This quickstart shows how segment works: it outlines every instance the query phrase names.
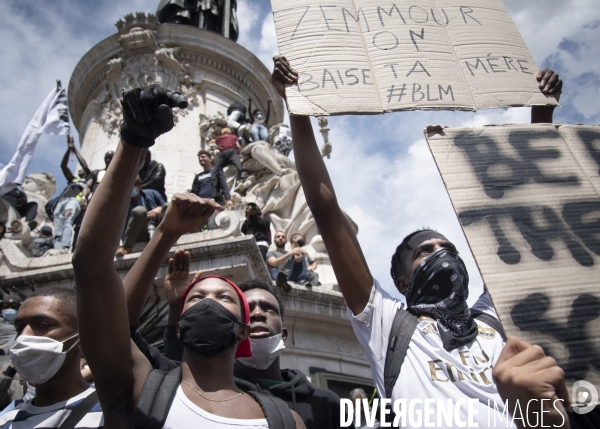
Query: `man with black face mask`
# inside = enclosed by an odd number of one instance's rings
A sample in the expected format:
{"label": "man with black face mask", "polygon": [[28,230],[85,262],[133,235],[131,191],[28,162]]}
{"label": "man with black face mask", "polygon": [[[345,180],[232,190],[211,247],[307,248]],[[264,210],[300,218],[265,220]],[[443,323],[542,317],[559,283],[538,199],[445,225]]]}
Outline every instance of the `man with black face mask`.
{"label": "man with black face mask", "polygon": [[[249,313],[246,301],[235,285],[226,279],[214,277],[199,279],[189,286],[182,296],[180,308],[179,338],[185,348],[181,369],[162,384],[155,381],[162,374],[154,372],[149,361],[130,340],[126,293],[131,293],[130,281],[152,282],[161,265],[165,255],[182,234],[204,225],[212,214],[222,208],[212,200],[204,200],[192,194],[175,194],[162,222],[158,226],[149,243],[123,281],[117,273],[113,258],[125,220],[136,175],[144,159],[147,148],[153,145],[156,138],[174,127],[172,108],[186,108],[187,100],[180,94],[167,92],[157,85],[125,91],[122,98],[124,121],[121,130],[121,139],[109,168],[88,208],[73,261],[78,298],[79,324],[83,349],[94,378],[107,426],[114,428],[130,428],[156,424],[150,413],[154,404],[165,411],[158,427],[173,428],[206,427],[267,428],[265,414],[255,398],[242,393],[233,380],[233,366],[236,356],[250,356],[248,317]],[[299,429],[305,426],[297,414],[289,416]],[[133,292],[145,295],[148,289],[140,288]],[[104,317],[107,307],[111,312],[110,318]],[[166,384],[174,388],[167,391]]]}
{"label": "man with black face mask", "polygon": [[[239,288],[244,292],[249,308],[250,343],[253,356],[238,358],[235,364],[234,375],[236,385],[245,392],[258,392],[272,395],[285,401],[291,409],[298,413],[308,429],[321,429],[340,428],[340,398],[330,390],[315,388],[301,371],[294,369],[280,369],[280,356],[285,346],[287,331],[283,326],[283,305],[274,287],[259,280],[251,280],[239,283]],[[189,279],[189,253],[178,249],[169,261],[168,275],[165,279],[165,291],[169,304],[168,325],[165,331],[165,356],[160,355],[158,350],[148,345],[144,339],[136,332],[132,331],[132,338],[154,367],[166,371],[170,370],[178,366],[183,358],[184,347],[177,337],[175,328],[179,322],[180,308],[179,304]],[[137,320],[141,307],[132,301],[128,300],[129,315]],[[134,296],[134,289],[138,288],[139,282],[130,282],[133,287],[126,290],[128,297]],[[194,280],[200,279],[197,272]]]}
{"label": "man with black face mask", "polygon": [[104,426],[102,416],[95,390],[89,386],[83,377],[80,370],[81,346],[79,342],[78,323],[75,290],[63,287],[47,287],[39,289],[27,298],[21,305],[14,323],[18,337],[8,353],[14,368],[25,382],[35,384],[35,399],[31,402],[21,403],[0,417],[0,427],[17,427],[25,429],[39,427],[41,421],[44,428],[59,428],[66,419],[74,419],[72,427],[99,428]]}
{"label": "man with black face mask", "polygon": [[[290,121],[297,170],[306,198],[329,254],[339,287],[348,307],[348,314],[355,332],[369,361],[374,381],[380,396],[395,400],[427,399],[452,400],[453,407],[470,397],[478,399],[472,405],[474,412],[470,414],[479,427],[489,427],[488,416],[504,411],[505,400],[512,414],[517,398],[523,408],[529,399],[537,399],[537,405],[521,412],[534,419],[543,411],[545,426],[568,427],[564,405],[569,404],[564,379],[564,374],[553,359],[545,356],[541,348],[509,338],[505,348],[499,333],[488,324],[474,320],[466,303],[468,292],[468,275],[454,245],[442,235],[433,231],[419,231],[408,236],[399,247],[392,265],[392,275],[395,285],[406,297],[409,314],[416,326],[399,325],[400,336],[409,340],[404,360],[400,361],[399,376],[395,380],[384,379],[386,360],[400,345],[399,337],[390,338],[393,323],[402,306],[401,301],[387,293],[372,276],[356,237],[345,215],[339,206],[308,117],[291,115]],[[298,74],[284,57],[276,56],[271,81],[282,98],[286,99],[286,87],[297,84]],[[562,83],[553,72],[544,71],[537,76],[542,92],[559,94]],[[466,422],[467,410],[463,406],[453,423]],[[558,399],[554,406],[552,401],[540,401],[549,398]],[[520,420],[514,422],[522,427],[525,423]],[[392,385],[388,392],[385,385]]]}

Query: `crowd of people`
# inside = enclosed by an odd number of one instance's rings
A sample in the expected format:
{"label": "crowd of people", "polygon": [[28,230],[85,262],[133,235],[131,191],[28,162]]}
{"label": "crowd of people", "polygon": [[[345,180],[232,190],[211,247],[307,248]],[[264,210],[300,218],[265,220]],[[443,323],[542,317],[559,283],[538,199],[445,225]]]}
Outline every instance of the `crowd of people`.
{"label": "crowd of people", "polygon": [[[226,278],[195,273],[190,284],[190,254],[179,247],[169,259],[164,288],[168,309],[163,353],[151,345],[137,330],[147,298],[160,267],[181,235],[212,226],[216,213],[233,206],[221,167],[230,162],[244,175],[230,127],[217,140],[221,154],[214,169],[210,152],[200,151],[197,156],[202,170],[194,179],[191,192],[176,194],[167,203],[164,188],[164,167],[152,160],[149,149],[159,135],[169,132],[174,126],[172,110],[188,103],[155,85],[123,92],[123,122],[119,147],[105,156],[106,169],[90,172],[80,159],[79,180],[64,168],[69,184],[54,204],[54,243],[68,249],[65,225],[75,224],[79,211],[83,212],[72,262],[77,288],[45,287],[25,298],[4,296],[2,310],[3,324],[12,328],[1,348],[13,363],[0,376],[0,391],[18,375],[27,386],[18,393],[0,396],[8,404],[0,416],[0,428],[175,428],[205,427],[329,429],[342,427],[340,398],[329,390],[316,388],[299,369],[282,368],[281,357],[288,336],[280,294],[290,292],[289,281],[317,286],[316,263],[303,249],[304,236],[294,233],[288,238],[292,249],[286,252],[287,234],[278,230],[273,239],[275,250],[268,251],[271,240],[270,220],[255,203],[247,204],[243,232],[254,236],[276,286],[252,278],[237,284]],[[522,407],[523,418],[514,420],[514,427],[528,427],[530,415],[543,413],[546,426],[581,428],[577,416],[567,413],[569,401],[562,368],[538,346],[513,338],[506,339],[487,291],[472,308],[468,308],[468,273],[455,247],[441,232],[425,229],[412,232],[403,239],[392,258],[390,274],[396,287],[406,298],[406,308],[374,279],[349,221],[340,208],[308,117],[291,115],[291,135],[297,169],[306,198],[326,246],[355,333],[370,364],[374,384],[381,398],[475,399],[475,423],[487,428],[490,403],[498,408],[493,412],[516,412],[515,404],[538,401],[536,407]],[[284,57],[274,57],[273,86],[285,101],[286,86],[296,84],[298,77]],[[123,280],[115,269],[114,254],[128,254],[137,240],[149,241]],[[552,70],[543,70],[537,75],[541,91],[559,98],[563,83]],[[532,120],[552,122],[552,107],[533,107]],[[254,111],[251,132],[264,139],[263,113]],[[349,395],[363,404],[356,415],[367,413],[364,389],[354,389]],[[241,127],[242,105],[229,112],[229,126]],[[378,425],[389,426],[389,416],[381,415]],[[31,208],[22,204],[21,214],[26,218]]]}
{"label": "crowd of people", "polygon": [[[105,168],[91,171],[85,159],[77,149],[72,136],[67,135],[67,148],[61,163],[61,169],[67,182],[66,187],[55,197],[50,199],[45,207],[46,215],[53,225],[37,225],[38,202],[28,202],[26,193],[17,187],[1,196],[36,234],[31,251],[33,257],[42,257],[51,249],[57,250],[56,254],[66,254],[74,251],[82,221],[89,203],[106,172],[114,155],[114,151],[107,151],[104,157]],[[222,128],[219,135],[208,143],[214,143],[220,151],[216,161],[208,150],[200,150],[197,155],[202,171],[195,176],[188,191],[202,198],[212,198],[224,208],[233,210],[234,206],[224,170],[227,166],[232,165],[236,168],[242,181],[249,176],[242,166],[239,153],[244,145],[251,142],[268,139],[267,125],[269,120],[271,103],[269,99],[266,117],[259,109],[252,110],[251,99],[247,110],[252,112],[247,116],[245,105],[235,102],[228,109],[227,127]],[[131,193],[131,203],[126,224],[116,256],[122,256],[132,253],[134,245],[139,242],[147,242],[162,219],[168,203],[165,185],[166,170],[163,164],[153,159],[148,149]],[[270,237],[254,230],[255,220],[251,216],[244,225],[242,233],[255,236],[262,253],[266,258],[266,248],[271,244]],[[76,177],[68,166],[71,155],[75,155],[80,167]],[[215,213],[204,228],[208,230],[218,229]],[[261,216],[258,208],[260,218],[258,222],[269,230],[270,218]],[[6,232],[6,225],[0,222],[0,240]]]}

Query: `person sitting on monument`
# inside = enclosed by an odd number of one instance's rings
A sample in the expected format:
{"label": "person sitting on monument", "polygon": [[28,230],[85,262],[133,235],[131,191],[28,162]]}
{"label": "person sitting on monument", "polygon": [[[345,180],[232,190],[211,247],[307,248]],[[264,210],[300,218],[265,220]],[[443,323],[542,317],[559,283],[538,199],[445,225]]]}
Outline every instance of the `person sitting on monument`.
{"label": "person sitting on monument", "polygon": [[14,326],[14,321],[18,311],[24,299],[16,295],[4,295],[2,299],[2,304],[1,308],[2,310],[0,321],[0,354],[6,355],[9,349],[12,345],[17,335]]}
{"label": "person sitting on monument", "polygon": [[[85,160],[76,148],[72,136],[68,135],[67,140],[68,147],[61,163],[61,169],[67,181],[67,185],[60,195],[56,198],[49,200],[46,206],[46,210],[54,224],[54,248],[68,253],[72,243],[73,227],[78,216],[81,210],[81,201],[83,197],[83,190],[86,184],[86,177],[90,176],[90,171]],[[71,153],[75,155],[81,167],[78,173],[79,178],[75,177],[69,168],[68,164]]]}
{"label": "person sitting on monument", "polygon": [[268,130],[266,124],[268,124],[270,116],[271,102],[270,98],[268,101],[266,117],[260,109],[252,110],[251,104],[252,100],[250,98],[248,111],[251,112],[250,117],[251,126],[250,129],[250,133],[254,142],[259,141],[268,141]]}
{"label": "person sitting on monument", "polygon": [[289,281],[296,282],[304,286],[319,286],[318,274],[315,271],[317,264],[306,250],[302,249],[305,243],[302,235],[298,233],[293,234],[290,239],[291,248],[291,252],[286,252],[285,248],[286,240],[286,234],[282,231],[276,232],[274,241],[277,249],[268,252],[266,258],[272,279],[276,281],[277,286],[282,288],[286,292],[291,291],[291,287],[287,282]]}
{"label": "person sitting on monument", "polygon": [[163,206],[166,203],[158,191],[152,189],[144,190],[141,186],[141,179],[137,175],[131,195],[131,199],[128,216],[125,229],[123,236],[123,246],[118,249],[116,253],[117,258],[131,253],[135,243],[140,242],[148,241],[149,237],[148,226],[149,221],[159,223]]}
{"label": "person sitting on monument", "polygon": [[258,247],[264,260],[266,260],[267,251],[270,244],[270,239],[271,231],[270,233],[271,217],[267,214],[263,215],[260,209],[256,203],[251,202],[246,204],[246,218],[241,227],[242,234],[249,235],[253,235],[256,241]]}
{"label": "person sitting on monument", "polygon": [[[222,205],[226,205],[227,209],[232,209],[234,206],[226,180],[225,174],[222,169],[212,169],[212,154],[205,150],[198,151],[198,161],[203,170],[194,177],[190,192],[202,198],[212,198],[218,203]],[[212,230],[216,228],[215,220],[216,212],[209,220],[207,224],[208,230]]]}
{"label": "person sitting on monument", "polygon": [[[416,231],[405,237],[392,258],[391,274],[395,285],[406,298],[408,311],[400,312],[402,302],[385,291],[372,276],[352,227],[338,204],[333,186],[315,139],[308,116],[290,116],[296,165],[305,196],[328,251],[340,290],[346,302],[352,326],[370,364],[375,384],[380,395],[394,400],[413,397],[446,399],[476,398],[474,420],[481,426],[487,427],[488,413],[504,412],[505,400],[509,411],[515,410],[515,400],[557,398],[565,402],[541,403],[546,423],[569,427],[565,409],[569,402],[563,371],[552,358],[545,355],[542,349],[512,338],[505,344],[499,332],[480,320],[475,321],[466,302],[468,295],[468,273],[454,245],[440,233],[430,230]],[[400,325],[398,344],[406,335],[409,342],[397,377],[385,372],[391,328],[397,314],[415,323]],[[286,86],[297,84],[298,74],[284,57],[276,56],[271,82],[285,101]],[[539,415],[539,408],[530,407],[526,411],[528,416]],[[488,334],[480,336],[478,325]],[[541,92],[552,91],[545,86]],[[491,408],[488,403],[500,406]]]}
{"label": "person sitting on monument", "polygon": [[150,189],[158,191],[164,201],[168,200],[165,190],[165,181],[166,171],[164,165],[152,159],[152,156],[150,150],[148,150],[143,165],[138,174],[142,182],[142,190],[148,190]]}
{"label": "person sitting on monument", "polygon": [[[242,292],[229,280],[215,276],[199,279],[186,288],[180,306],[179,338],[185,348],[182,365],[168,379],[153,371],[150,363],[130,340],[126,293],[130,279],[147,279],[151,283],[162,263],[163,257],[182,234],[204,225],[213,212],[222,208],[214,201],[202,199],[190,193],[174,195],[162,221],[148,244],[124,280],[119,277],[113,259],[127,214],[133,186],[147,149],[158,136],[172,129],[174,125],[172,107],[187,108],[187,100],[179,93],[168,93],[160,87],[154,85],[125,91],[122,98],[124,120],[121,130],[121,138],[111,166],[97,190],[84,219],[78,245],[73,258],[82,346],[92,372],[104,413],[107,428],[133,428],[134,422],[146,421],[155,409],[153,405],[164,406],[164,402],[155,403],[155,397],[162,392],[173,401],[166,407],[163,428],[176,428],[224,426],[255,428],[268,428],[264,412],[257,401],[262,399],[257,395],[245,395],[235,386],[232,372],[235,356],[251,356],[248,338],[250,333],[248,306]],[[298,429],[305,427],[298,415],[291,413],[284,418],[292,419]],[[155,384],[157,377],[163,377],[164,383]],[[110,309],[110,317],[106,318],[106,309]]]}
{"label": "person sitting on monument", "polygon": [[55,248],[55,238],[53,238],[53,232],[51,226],[44,225],[40,230],[40,236],[35,238],[32,250],[33,257],[40,257],[44,255],[48,250]]}
{"label": "person sitting on monument", "polygon": [[246,108],[243,104],[238,102],[234,102],[228,107],[227,112],[227,127],[235,133],[239,135],[239,131],[241,126],[246,124],[247,120],[246,117]]}
{"label": "person sitting on monument", "polygon": [[3,198],[16,210],[21,219],[24,217],[31,231],[35,230],[38,224],[35,219],[37,215],[38,206],[37,202],[28,202],[26,193],[17,187],[15,187],[10,191],[0,196]]}
{"label": "person sitting on monument", "polygon": [[241,163],[239,153],[241,150],[238,137],[232,133],[231,129],[227,128],[222,128],[221,133],[215,140],[220,152],[220,154],[215,167],[215,170],[222,170],[229,165],[234,165],[240,174],[242,179],[248,178],[248,176]]}
{"label": "person sitting on monument", "polygon": [[[79,335],[76,293],[73,288],[51,286],[38,289],[23,302],[18,311],[14,324],[18,336],[9,353],[12,364],[23,380],[30,384],[35,384],[35,400],[28,402],[22,402],[13,409],[0,416],[0,427],[32,429],[43,423],[43,428],[59,428],[63,422],[82,428],[104,428],[103,416],[94,388],[90,387],[83,377],[80,370],[81,345]],[[73,421],[67,422],[72,415]]]}

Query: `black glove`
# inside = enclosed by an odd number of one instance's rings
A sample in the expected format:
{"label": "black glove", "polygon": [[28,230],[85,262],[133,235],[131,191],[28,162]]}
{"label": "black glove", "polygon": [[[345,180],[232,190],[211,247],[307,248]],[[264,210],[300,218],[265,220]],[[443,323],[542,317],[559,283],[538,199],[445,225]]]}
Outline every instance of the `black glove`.
{"label": "black glove", "polygon": [[146,86],[124,91],[121,101],[123,109],[123,123],[121,129],[121,137],[125,142],[138,147],[151,147],[155,142],[156,137],[171,130],[174,125],[172,107],[187,108],[188,100],[179,92],[168,92],[156,85]]}

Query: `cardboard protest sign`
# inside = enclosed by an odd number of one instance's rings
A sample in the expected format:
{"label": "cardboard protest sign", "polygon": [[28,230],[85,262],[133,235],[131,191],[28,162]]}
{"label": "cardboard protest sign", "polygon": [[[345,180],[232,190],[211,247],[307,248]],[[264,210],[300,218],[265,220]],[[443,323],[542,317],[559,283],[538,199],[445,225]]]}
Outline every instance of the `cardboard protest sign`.
{"label": "cardboard protest sign", "polygon": [[543,347],[563,367],[568,384],[583,379],[600,389],[600,126],[549,125],[530,125],[491,126],[480,128],[453,128],[429,127],[425,132],[427,140],[479,268],[507,333]]}
{"label": "cardboard protest sign", "polygon": [[291,114],[318,115],[352,113],[380,113],[401,110],[428,109],[469,110],[514,106],[556,104],[555,100],[540,94],[535,76],[538,70],[523,40],[501,0],[335,0],[271,0],[280,52],[299,73],[299,83],[286,89]]}

